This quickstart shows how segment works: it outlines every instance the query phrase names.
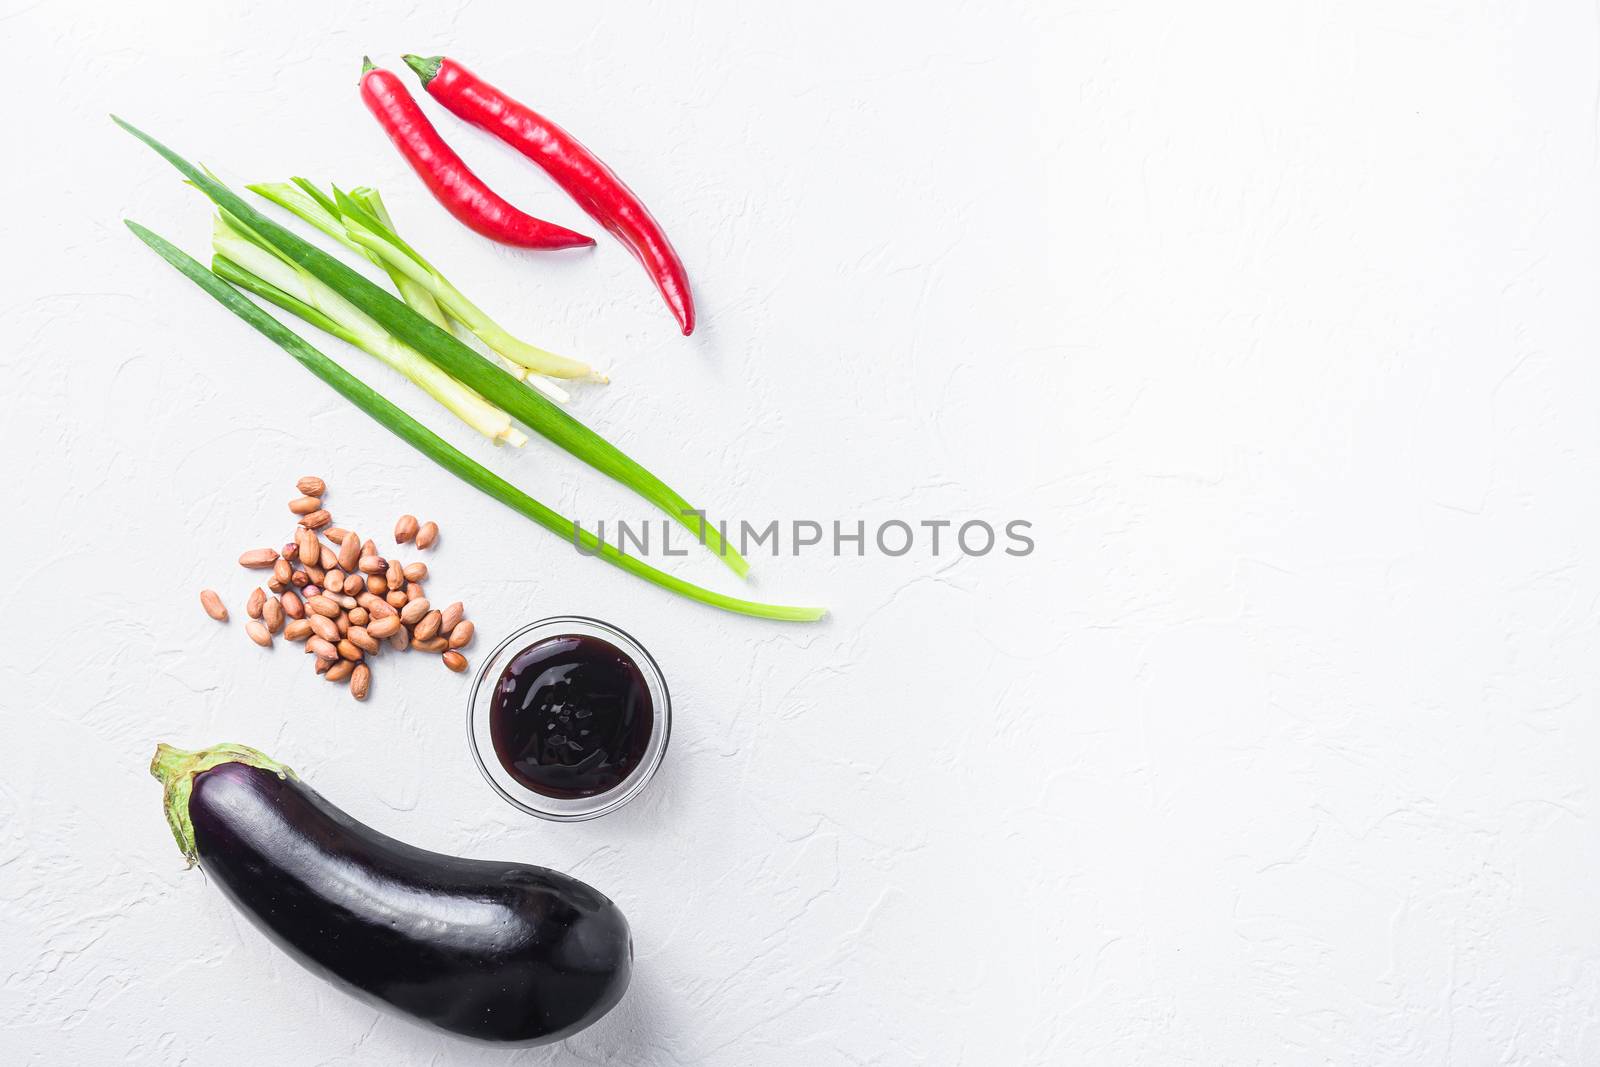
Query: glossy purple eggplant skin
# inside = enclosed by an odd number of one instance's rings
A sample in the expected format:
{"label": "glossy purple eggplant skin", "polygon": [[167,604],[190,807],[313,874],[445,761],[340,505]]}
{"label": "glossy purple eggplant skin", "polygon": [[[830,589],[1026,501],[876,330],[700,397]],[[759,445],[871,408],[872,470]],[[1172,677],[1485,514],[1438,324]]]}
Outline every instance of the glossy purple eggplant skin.
{"label": "glossy purple eggplant skin", "polygon": [[626,918],[610,900],[578,879],[536,866],[448,857],[398,842],[352,819],[299,780],[240,763],[224,763],[196,775],[189,805],[201,867],[257,926],[304,966],[364,999],[397,1009],[451,1033],[490,1042],[531,1046],[559,1040],[596,1021],[621,999],[631,978],[632,946]]}

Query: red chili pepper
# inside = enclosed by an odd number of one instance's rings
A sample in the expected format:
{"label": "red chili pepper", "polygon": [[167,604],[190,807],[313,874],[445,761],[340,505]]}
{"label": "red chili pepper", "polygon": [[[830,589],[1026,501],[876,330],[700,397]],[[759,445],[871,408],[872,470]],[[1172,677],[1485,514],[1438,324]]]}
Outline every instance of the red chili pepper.
{"label": "red chili pepper", "polygon": [[596,220],[628,247],[651,275],[686,336],[693,332],[695,317],[686,271],[663,231],[639,199],[614,172],[562,128],[486,83],[455,61],[444,57],[423,58],[406,54],[405,61],[417,73],[427,91],[455,115],[501,138],[543,169]]}
{"label": "red chili pepper", "polygon": [[493,192],[441,138],[396,74],[374,67],[365,59],[360,87],[362,99],[436,199],[467,227],[484,236],[506,244],[533,249],[549,250],[594,245],[594,239],[524,213]]}

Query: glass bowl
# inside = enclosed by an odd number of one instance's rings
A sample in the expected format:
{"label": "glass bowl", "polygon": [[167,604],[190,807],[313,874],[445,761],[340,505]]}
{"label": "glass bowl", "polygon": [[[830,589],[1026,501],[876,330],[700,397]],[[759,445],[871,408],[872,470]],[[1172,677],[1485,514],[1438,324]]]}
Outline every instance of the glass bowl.
{"label": "glass bowl", "polygon": [[[470,696],[467,718],[470,752],[486,780],[507,802],[534,816],[557,821],[581,821],[595,818],[617,809],[640,793],[654,776],[664,756],[670,735],[670,696],[658,665],[645,649],[626,632],[599,620],[578,616],[559,616],[536,621],[510,634],[493,649],[479,669]],[[501,763],[495,751],[490,732],[490,710],[494,691],[507,665],[525,649],[541,641],[564,635],[588,636],[606,641],[633,659],[645,681],[652,704],[652,730],[643,757],[633,773],[608,791],[582,798],[557,798],[538,793],[513,777]]]}

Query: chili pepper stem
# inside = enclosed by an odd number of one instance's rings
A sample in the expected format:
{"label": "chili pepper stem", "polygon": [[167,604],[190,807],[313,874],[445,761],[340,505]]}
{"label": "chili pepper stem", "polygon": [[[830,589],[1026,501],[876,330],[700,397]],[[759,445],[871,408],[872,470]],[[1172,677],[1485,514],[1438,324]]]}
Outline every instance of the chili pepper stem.
{"label": "chili pepper stem", "polygon": [[440,56],[422,57],[412,54],[406,54],[401,58],[417,75],[425,88],[437,73],[444,57]]}

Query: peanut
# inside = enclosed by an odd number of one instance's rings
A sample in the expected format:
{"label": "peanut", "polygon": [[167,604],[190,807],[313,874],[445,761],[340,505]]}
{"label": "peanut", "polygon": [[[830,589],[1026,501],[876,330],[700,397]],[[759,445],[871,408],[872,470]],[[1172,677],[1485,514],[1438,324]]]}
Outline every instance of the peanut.
{"label": "peanut", "polygon": [[432,639],[440,633],[441,612],[435,611],[430,611],[415,624],[413,632],[413,638],[419,641],[424,641]]}
{"label": "peanut", "polygon": [[374,619],[379,619],[391,616],[397,616],[397,611],[382,598],[369,592],[358,597],[358,604],[367,609]]}
{"label": "peanut", "polygon": [[328,596],[319,594],[311,597],[307,602],[307,607],[314,612],[332,619],[336,617],[342,609],[337,601]]}
{"label": "peanut", "polygon": [[228,612],[217,593],[210,589],[203,589],[200,594],[200,601],[207,615],[216,621],[225,622],[230,618]]}
{"label": "peanut", "polygon": [[348,531],[341,541],[337,556],[340,567],[347,572],[354,572],[360,557],[360,541],[354,531]]}
{"label": "peanut", "polygon": [[373,619],[365,628],[367,633],[374,638],[382,639],[387,638],[403,628],[399,618],[391,613],[385,617]]}
{"label": "peanut", "polygon": [[[332,525],[332,514],[323,506],[327,487],[322,478],[306,475],[296,481],[299,495],[287,505],[298,521],[291,541],[280,548],[249,549],[238,558],[242,567],[271,571],[264,585],[274,596],[255,588],[248,600],[246,634],[256,644],[271,649],[277,636],[303,642],[317,672],[335,683],[349,681],[354,700],[367,700],[371,686],[371,668],[365,660],[380,653],[385,642],[400,651],[411,647],[439,655],[449,671],[466,672],[469,662],[461,651],[475,639],[475,624],[464,618],[464,605],[458,601],[441,610],[432,608],[424,588],[431,568],[420,560],[407,563],[381,555],[375,543],[352,530]],[[395,542],[427,550],[437,547],[440,536],[439,524],[406,514],[395,523]],[[230,613],[215,590],[201,590],[202,607],[212,619],[228,622]]]}

